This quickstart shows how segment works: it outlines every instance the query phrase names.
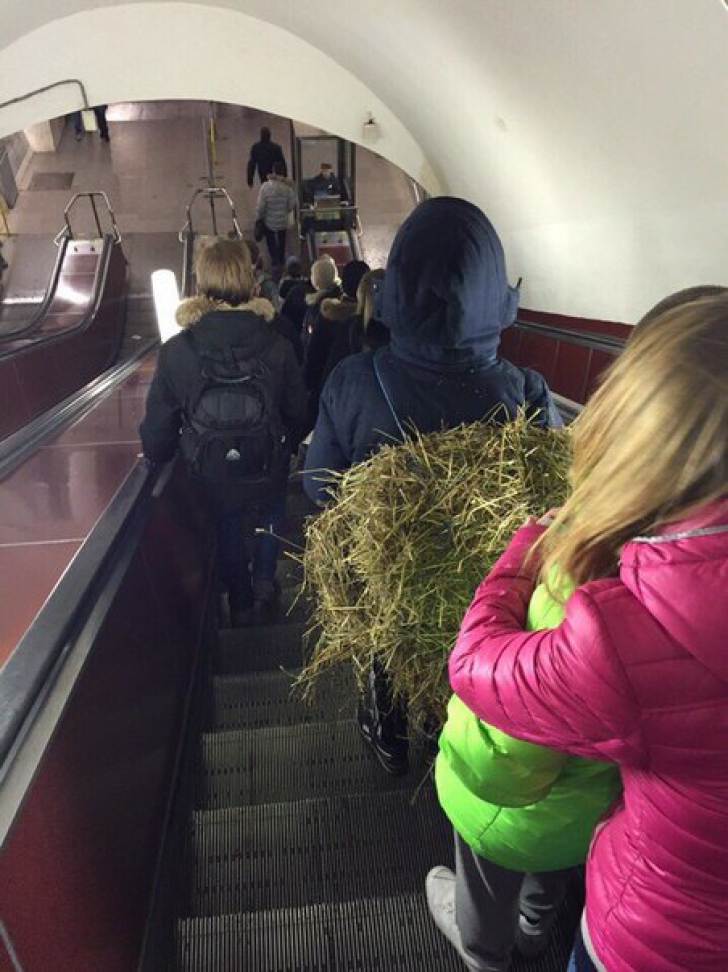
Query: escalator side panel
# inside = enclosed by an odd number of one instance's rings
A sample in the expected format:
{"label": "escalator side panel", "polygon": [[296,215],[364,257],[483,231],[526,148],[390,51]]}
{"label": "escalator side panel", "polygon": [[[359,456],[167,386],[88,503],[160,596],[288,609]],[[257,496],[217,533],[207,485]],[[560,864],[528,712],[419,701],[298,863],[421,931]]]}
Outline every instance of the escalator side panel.
{"label": "escalator side panel", "polygon": [[[99,295],[87,294],[88,299],[96,302],[97,310],[82,327],[78,327],[78,318],[65,314],[53,314],[44,318],[38,338],[23,338],[2,344],[0,362],[0,439],[5,438],[77,390],[113,363],[123,334],[126,304],[126,259],[118,246],[111,246]],[[96,275],[87,273],[72,273],[68,279],[78,288],[92,286]],[[76,254],[68,257],[73,260],[99,258]],[[67,279],[62,272],[59,286]],[[51,310],[55,304],[55,297],[50,304]]]}
{"label": "escalator side panel", "polygon": [[4,429],[13,430],[21,428],[30,421],[31,410],[28,406],[26,399],[21,376],[13,363],[11,367],[3,367],[0,363],[0,438],[4,438],[7,433]]}
{"label": "escalator side panel", "polygon": [[613,351],[589,345],[600,336],[589,332],[575,338],[569,333],[560,334],[555,328],[546,328],[539,334],[536,325],[528,324],[522,327],[517,323],[503,332],[499,352],[501,356],[516,365],[536,370],[544,377],[552,391],[582,405],[593,392],[602,373],[614,361],[619,349],[617,345]]}
{"label": "escalator side panel", "polygon": [[208,625],[205,621],[211,553],[208,526],[183,475],[176,473],[155,505],[95,640],[89,657],[0,854],[0,913],[24,972],[67,969],[77,972],[127,972],[137,966],[153,884],[190,681]]}

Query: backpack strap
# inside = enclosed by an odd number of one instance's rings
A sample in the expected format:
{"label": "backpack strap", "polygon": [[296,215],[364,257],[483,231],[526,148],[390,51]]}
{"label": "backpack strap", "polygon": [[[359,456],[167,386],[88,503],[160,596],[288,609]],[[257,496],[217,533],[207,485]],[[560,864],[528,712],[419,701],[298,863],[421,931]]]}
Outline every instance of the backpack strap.
{"label": "backpack strap", "polygon": [[406,433],[400,421],[382,378],[377,361],[376,355],[372,355],[372,360],[374,371],[379,385],[391,413],[401,436],[404,441],[407,437]]}

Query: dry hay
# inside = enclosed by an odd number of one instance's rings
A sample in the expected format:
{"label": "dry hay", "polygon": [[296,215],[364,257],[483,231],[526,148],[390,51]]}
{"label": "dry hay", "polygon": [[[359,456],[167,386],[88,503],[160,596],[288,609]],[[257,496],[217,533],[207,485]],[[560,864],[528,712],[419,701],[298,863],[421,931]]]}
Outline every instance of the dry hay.
{"label": "dry hay", "polygon": [[297,683],[308,693],[324,673],[344,663],[350,663],[361,683],[376,656],[388,670],[395,695],[406,697],[412,726],[441,722],[449,692],[445,665],[461,620],[476,587],[503,550],[515,529],[531,514],[538,514],[563,502],[567,489],[568,435],[540,429],[522,418],[502,426],[482,423],[412,438],[405,443],[384,447],[370,459],[337,476],[336,500],[307,526],[303,583],[313,602],[312,630],[317,632],[312,654]]}

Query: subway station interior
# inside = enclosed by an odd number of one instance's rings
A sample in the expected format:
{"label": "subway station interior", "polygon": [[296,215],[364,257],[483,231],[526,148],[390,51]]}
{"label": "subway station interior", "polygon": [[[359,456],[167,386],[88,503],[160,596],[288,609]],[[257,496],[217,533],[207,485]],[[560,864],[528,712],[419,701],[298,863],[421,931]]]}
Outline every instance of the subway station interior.
{"label": "subway station interior", "polygon": [[[502,240],[509,282],[521,291],[515,322],[501,334],[499,357],[544,376],[564,425],[578,417],[645,313],[666,295],[698,285],[728,286],[727,0],[366,0],[198,0],[54,0],[3,0],[0,12],[0,742],[0,972],[456,972],[460,968],[567,972],[584,902],[584,867],[573,867],[546,948],[533,957],[516,949],[504,965],[468,965],[432,920],[423,888],[436,865],[454,866],[452,827],[437,804],[431,740],[411,740],[408,772],[388,775],[359,736],[356,682],[349,672],[309,704],[292,687],[315,638],[300,560],[308,526],[321,512],[302,485],[301,454],[293,458],[275,577],[280,602],[273,616],[239,626],[221,604],[215,528],[180,456],[162,464],[145,458],[139,432],[170,313],[155,288],[163,278],[177,302],[196,295],[196,259],[215,239],[252,240],[262,181],[247,168],[263,127],[282,151],[295,200],[285,233],[286,257],[299,257],[305,279],[313,263],[328,255],[340,273],[353,260],[384,271],[397,230],[419,206],[439,197],[458,197],[482,209]],[[612,972],[717,972],[728,963],[728,950],[693,964],[604,964]],[[261,276],[278,283],[283,271],[260,238]],[[336,174],[336,192],[311,190],[322,163]]]}

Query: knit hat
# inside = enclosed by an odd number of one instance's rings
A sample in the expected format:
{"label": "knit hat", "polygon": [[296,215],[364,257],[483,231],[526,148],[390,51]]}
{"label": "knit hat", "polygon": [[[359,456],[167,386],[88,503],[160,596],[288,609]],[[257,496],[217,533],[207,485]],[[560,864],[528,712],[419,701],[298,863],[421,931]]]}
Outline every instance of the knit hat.
{"label": "knit hat", "polygon": [[336,265],[332,259],[328,257],[323,257],[318,259],[312,264],[311,271],[311,281],[316,290],[323,290],[330,289],[337,281],[337,269]]}
{"label": "knit hat", "polygon": [[352,260],[345,265],[342,271],[341,278],[342,288],[346,296],[352,299],[356,299],[357,289],[362,278],[370,269],[369,265],[365,262],[360,260]]}

